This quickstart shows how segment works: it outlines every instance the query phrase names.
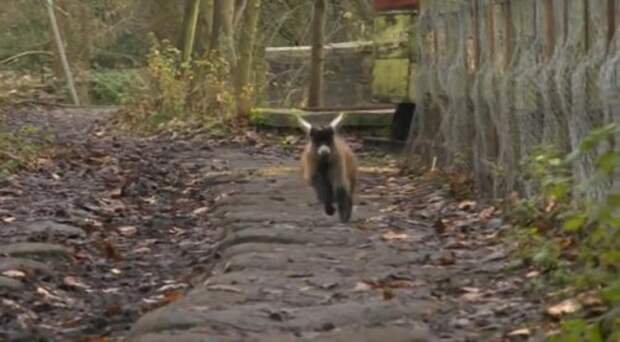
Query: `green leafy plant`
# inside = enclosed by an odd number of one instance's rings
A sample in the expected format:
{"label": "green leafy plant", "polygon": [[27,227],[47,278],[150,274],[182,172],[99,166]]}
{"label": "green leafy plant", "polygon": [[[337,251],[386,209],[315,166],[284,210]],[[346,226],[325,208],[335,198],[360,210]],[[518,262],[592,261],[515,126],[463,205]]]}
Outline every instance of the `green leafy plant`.
{"label": "green leafy plant", "polygon": [[[577,149],[565,157],[550,148],[539,148],[525,164],[526,179],[534,183],[538,191],[534,196],[518,201],[510,216],[517,225],[523,227],[519,236],[521,255],[538,267],[550,271],[548,280],[558,284],[568,284],[578,291],[593,289],[599,291],[601,299],[611,308],[620,308],[620,232],[620,194],[617,189],[620,166],[620,150],[614,145],[620,134],[620,124],[611,124],[594,130],[582,141]],[[564,322],[561,328],[562,332],[553,340],[562,341],[602,341],[615,331],[602,333],[597,327],[597,321],[572,320]],[[577,181],[571,174],[572,166],[582,158],[595,156],[595,171],[586,179]]]}
{"label": "green leafy plant", "polygon": [[215,52],[187,63],[181,63],[181,52],[166,40],[159,42],[151,35],[152,44],[148,55],[144,81],[133,88],[125,109],[122,113],[124,122],[135,128],[140,128],[148,130],[155,130],[179,123],[198,123],[208,128],[216,128],[233,118],[235,102],[232,89],[229,63]]}
{"label": "green leafy plant", "polygon": [[143,82],[140,78],[139,73],[133,70],[100,70],[92,73],[91,77],[93,97],[96,103],[121,105],[126,103],[128,101],[131,94],[130,92],[134,84]]}
{"label": "green leafy plant", "polygon": [[0,129],[0,179],[4,178],[20,167],[26,164],[36,157],[41,150],[48,144],[51,139],[46,133],[35,127],[27,125],[13,131],[4,129]]}

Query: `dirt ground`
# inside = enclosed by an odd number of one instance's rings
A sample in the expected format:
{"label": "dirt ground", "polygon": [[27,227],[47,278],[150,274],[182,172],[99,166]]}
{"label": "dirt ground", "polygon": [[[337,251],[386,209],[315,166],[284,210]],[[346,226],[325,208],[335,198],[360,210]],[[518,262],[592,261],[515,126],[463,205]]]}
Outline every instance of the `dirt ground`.
{"label": "dirt ground", "polygon": [[241,139],[215,138],[202,134],[186,135],[166,134],[145,138],[116,133],[107,126],[111,113],[104,110],[57,109],[22,109],[6,112],[10,128],[29,124],[46,129],[55,136],[53,148],[28,168],[1,182],[0,191],[0,340],[13,341],[193,341],[495,341],[532,339],[536,332],[518,333],[525,323],[539,318],[538,303],[529,297],[525,273],[498,237],[506,228],[496,209],[474,200],[453,199],[440,179],[431,175],[414,176],[400,172],[393,158],[350,139],[361,161],[361,178],[352,222],[344,224],[322,213],[313,193],[300,182],[296,157],[301,145],[300,137],[266,137],[250,131]]}

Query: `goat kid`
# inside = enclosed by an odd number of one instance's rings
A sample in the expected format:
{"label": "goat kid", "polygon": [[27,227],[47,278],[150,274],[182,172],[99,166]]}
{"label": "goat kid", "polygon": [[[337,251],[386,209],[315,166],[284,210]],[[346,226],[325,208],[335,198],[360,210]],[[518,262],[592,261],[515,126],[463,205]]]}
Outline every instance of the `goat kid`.
{"label": "goat kid", "polygon": [[330,216],[335,213],[334,202],[337,206],[340,221],[344,223],[350,220],[353,207],[353,196],[357,179],[357,161],[351,149],[342,138],[338,135],[337,130],[343,119],[345,113],[341,114],[326,126],[314,126],[299,116],[298,120],[301,127],[309,138],[301,157],[301,165],[304,181],[315,190],[319,201],[324,207],[325,213]]}

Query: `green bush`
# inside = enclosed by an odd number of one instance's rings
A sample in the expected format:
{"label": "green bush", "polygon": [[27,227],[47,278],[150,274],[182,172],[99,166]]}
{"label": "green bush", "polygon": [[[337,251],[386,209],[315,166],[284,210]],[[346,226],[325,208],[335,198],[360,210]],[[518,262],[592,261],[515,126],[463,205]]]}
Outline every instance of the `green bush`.
{"label": "green bush", "polygon": [[91,74],[93,100],[99,104],[120,105],[125,104],[131,95],[131,88],[137,83],[143,82],[138,71],[131,69],[124,70],[102,70],[96,71]]}
{"label": "green bush", "polygon": [[15,130],[8,130],[0,126],[0,179],[4,178],[20,167],[23,166],[35,158],[51,139],[47,133],[38,128],[27,125],[19,129]]}
{"label": "green bush", "polygon": [[144,81],[137,86],[133,86],[125,110],[121,113],[123,117],[123,122],[134,128],[150,130],[157,130],[168,124],[179,122],[196,121],[210,127],[218,127],[233,118],[234,102],[229,65],[224,59],[214,53],[199,59],[193,60],[188,64],[181,64],[181,52],[167,40],[159,42],[151,35],[152,45],[148,55]]}
{"label": "green bush", "polygon": [[[613,186],[620,171],[620,152],[614,145],[620,134],[620,124],[615,123],[594,130],[584,139],[576,150],[566,156],[561,156],[554,149],[540,148],[526,163],[526,172],[532,180],[538,180],[538,193],[530,198],[520,201],[511,213],[513,221],[523,228],[520,233],[520,252],[535,266],[548,271],[548,280],[559,285],[569,285],[578,291],[596,290],[606,305],[612,310],[620,309],[620,194]],[[558,341],[579,341],[586,336],[594,341],[601,340],[597,336],[607,338],[618,331],[598,331],[598,321],[569,320],[563,325]],[[577,182],[571,175],[572,165],[587,154],[597,156],[595,172],[587,179]]]}

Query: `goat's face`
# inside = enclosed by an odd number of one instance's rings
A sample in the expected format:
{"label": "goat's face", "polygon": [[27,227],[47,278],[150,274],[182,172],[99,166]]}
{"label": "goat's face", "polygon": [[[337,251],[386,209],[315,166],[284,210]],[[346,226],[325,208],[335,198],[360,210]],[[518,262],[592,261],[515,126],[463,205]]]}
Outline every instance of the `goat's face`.
{"label": "goat's face", "polygon": [[312,145],[316,150],[317,155],[322,158],[329,157],[332,153],[334,146],[334,135],[335,133],[333,128],[329,126],[325,127],[321,126],[319,127],[312,127],[309,134]]}
{"label": "goat's face", "polygon": [[298,117],[301,128],[308,134],[312,145],[319,157],[324,158],[328,157],[334,152],[334,138],[337,129],[341,123],[344,116],[342,113],[326,126],[313,126],[302,118]]}

